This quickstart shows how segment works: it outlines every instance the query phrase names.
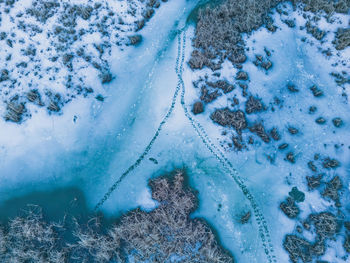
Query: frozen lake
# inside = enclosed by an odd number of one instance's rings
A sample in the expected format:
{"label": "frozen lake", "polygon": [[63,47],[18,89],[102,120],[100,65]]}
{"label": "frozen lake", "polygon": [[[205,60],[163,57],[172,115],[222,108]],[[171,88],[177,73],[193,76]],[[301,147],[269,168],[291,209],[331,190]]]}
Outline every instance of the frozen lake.
{"label": "frozen lake", "polygon": [[[250,75],[250,89],[268,103],[278,94],[286,101],[285,107],[277,114],[267,112],[262,115],[271,127],[276,126],[281,129],[293,124],[302,130],[302,135],[295,137],[287,136],[298,159],[304,161],[302,165],[285,162],[282,157],[271,163],[267,157],[280,155],[276,145],[257,144],[246,152],[225,151],[222,145],[222,128],[210,121],[209,111],[229,105],[227,101],[219,100],[207,107],[206,113],[195,117],[191,111],[191,106],[196,99],[196,92],[191,82],[198,76],[188,66],[187,62],[192,51],[191,42],[194,35],[194,26],[186,19],[200,1],[176,0],[163,5],[142,31],[143,41],[139,46],[127,48],[124,52],[114,49],[112,71],[118,77],[108,85],[108,92],[103,103],[98,101],[78,100],[66,106],[64,116],[50,116],[38,114],[22,125],[0,122],[0,220],[5,221],[28,203],[39,204],[46,211],[49,219],[56,220],[65,213],[77,216],[93,213],[95,208],[109,218],[114,218],[138,206],[148,211],[157,205],[152,198],[146,180],[183,167],[188,175],[190,185],[197,190],[200,202],[199,209],[192,215],[205,218],[216,230],[224,247],[230,250],[239,262],[288,262],[288,256],[281,244],[285,234],[294,230],[294,224],[285,217],[277,207],[295,184],[306,194],[306,202],[302,205],[305,215],[312,211],[319,212],[327,208],[326,202],[318,199],[316,192],[308,193],[306,186],[302,186],[303,176],[308,173],[307,162],[317,150],[320,154],[335,156],[342,164],[339,174],[349,176],[349,105],[343,101],[333,80],[328,74],[331,61],[326,61],[316,47],[304,45],[297,31],[289,28],[276,18],[277,24],[283,29],[271,36],[263,28],[244,38],[251,50],[246,53],[253,60],[254,52],[262,52],[266,46],[275,51],[272,56],[274,67],[268,75],[260,71],[249,61],[244,64],[244,68]],[[310,105],[311,94],[296,98],[282,90],[288,81],[304,89],[316,82],[331,100],[319,100],[315,102],[320,112],[329,119],[336,116],[342,117],[347,126],[341,130],[327,129],[323,126],[314,126],[314,120],[304,114]],[[252,220],[247,224],[240,224],[239,219],[247,212],[252,212]],[[222,73],[233,78],[237,70],[227,66]],[[335,149],[332,145],[346,143],[342,150]],[[343,183],[349,187],[349,179]]]}

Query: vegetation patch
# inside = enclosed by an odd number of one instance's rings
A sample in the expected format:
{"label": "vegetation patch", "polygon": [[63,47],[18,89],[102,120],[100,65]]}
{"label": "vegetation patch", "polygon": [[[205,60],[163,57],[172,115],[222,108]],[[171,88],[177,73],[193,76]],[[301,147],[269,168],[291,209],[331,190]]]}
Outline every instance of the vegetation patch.
{"label": "vegetation patch", "polygon": [[10,220],[8,224],[0,229],[0,262],[48,262],[52,263],[77,262],[170,262],[175,258],[181,262],[203,262],[229,263],[234,261],[230,253],[221,247],[212,229],[203,219],[195,218],[190,218],[190,214],[197,208],[198,204],[196,193],[185,184],[185,175],[183,171],[175,171],[173,175],[156,178],[149,181],[149,185],[152,191],[152,198],[158,202],[159,206],[149,213],[137,208],[124,215],[111,227],[104,229],[100,226],[98,218],[92,218],[87,225],[79,223],[75,220],[73,233],[68,233],[72,238],[68,240],[64,220],[62,224],[46,223],[39,207],[32,207],[23,215]]}
{"label": "vegetation patch", "polygon": [[[20,1],[0,1],[0,47],[0,60],[2,67],[0,71],[0,94],[5,101],[17,94],[24,104],[14,107],[5,102],[6,113],[2,115],[5,120],[20,123],[31,117],[31,114],[20,114],[21,108],[27,102],[40,107],[44,105],[49,114],[61,114],[65,105],[80,96],[87,97],[92,93],[105,92],[105,85],[111,82],[116,77],[111,69],[111,53],[113,48],[123,50],[129,45],[136,46],[142,42],[142,35],[135,33],[143,27],[163,1],[153,0],[123,0],[113,3],[103,0],[82,2],[78,4],[67,0],[58,1],[46,0],[33,0],[27,5],[22,5]],[[59,94],[60,98],[59,102],[50,95]],[[35,90],[35,94],[31,91]]]}

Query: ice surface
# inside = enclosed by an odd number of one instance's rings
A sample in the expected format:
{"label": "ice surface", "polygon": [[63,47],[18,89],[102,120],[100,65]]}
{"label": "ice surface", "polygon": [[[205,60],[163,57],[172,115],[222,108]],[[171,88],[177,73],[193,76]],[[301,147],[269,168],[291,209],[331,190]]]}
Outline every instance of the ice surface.
{"label": "ice surface", "polygon": [[[148,211],[157,205],[151,198],[147,183],[150,176],[156,177],[177,168],[186,168],[191,186],[198,190],[200,206],[193,216],[204,217],[216,230],[224,247],[230,250],[238,262],[268,262],[259,230],[260,223],[254,213],[252,204],[232,176],[235,170],[254,198],[266,221],[271,240],[265,244],[271,245],[278,262],[288,262],[288,255],[281,245],[285,234],[296,233],[296,226],[310,214],[327,210],[335,212],[336,208],[333,201],[322,198],[319,191],[308,191],[305,176],[312,174],[307,164],[318,152],[322,158],[331,157],[340,161],[341,165],[336,171],[328,170],[323,180],[329,181],[336,174],[341,177],[345,186],[350,189],[349,178],[349,130],[350,118],[348,102],[343,94],[349,95],[349,84],[338,87],[329,72],[347,70],[350,62],[349,48],[342,51],[335,51],[332,42],[337,26],[346,26],[346,16],[337,15],[337,23],[331,25],[322,18],[319,22],[320,28],[328,32],[322,45],[298,27],[306,22],[297,10],[288,17],[296,20],[296,28],[289,28],[275,11],[274,20],[279,29],[274,34],[263,28],[244,37],[247,47],[248,61],[243,64],[243,70],[249,73],[249,92],[260,97],[269,110],[249,116],[249,122],[262,121],[267,131],[276,126],[282,137],[282,141],[265,144],[255,135],[255,143],[242,152],[232,151],[227,145],[231,140],[233,133],[215,124],[210,119],[210,113],[217,108],[231,107],[231,100],[234,96],[243,102],[244,98],[239,87],[206,106],[204,114],[192,116],[190,109],[199,96],[199,90],[193,87],[193,81],[206,74],[211,75],[209,68],[194,72],[186,65],[192,51],[191,40],[194,35],[194,28],[190,24],[186,31],[186,43],[182,77],[186,91],[183,98],[189,115],[185,114],[181,101],[180,88],[173,111],[160,130],[157,138],[138,166],[126,176],[99,209],[107,215],[112,217],[139,206]],[[77,187],[83,191],[89,208],[93,209],[107,191],[143,154],[169,109],[176,89],[182,87],[175,68],[179,53],[178,34],[197,1],[175,0],[161,7],[141,32],[143,40],[140,46],[112,50],[111,69],[119,77],[106,86],[108,91],[102,91],[104,102],[79,98],[66,105],[63,115],[48,116],[44,109],[32,107],[31,111],[37,111],[30,120],[20,125],[0,121],[0,198],[1,202],[37,190],[47,190],[70,186]],[[279,204],[287,197],[294,185],[305,194],[305,201],[297,204],[301,210],[296,221],[286,217],[279,208]],[[322,259],[334,262],[344,262],[342,244],[338,241],[330,241],[327,253]],[[252,64],[256,54],[265,54],[264,47],[271,51],[272,69],[266,72]],[[238,70],[228,61],[224,61],[220,74],[225,79],[232,82]],[[313,84],[323,91],[324,96],[316,98],[309,89]],[[341,117],[345,125],[339,129],[332,125],[333,117]],[[296,163],[292,164],[284,160],[288,151],[294,151]],[[320,49],[331,48],[335,55],[329,58],[321,53]],[[217,156],[227,157],[233,168],[226,168]],[[298,95],[288,91],[287,84],[294,84],[299,90]],[[241,218],[248,212],[253,213],[247,223],[241,224]],[[92,83],[98,80],[95,73],[85,72]],[[278,150],[278,145],[286,141],[290,147],[284,151]],[[326,118],[326,125],[315,124],[316,117]],[[273,106],[276,95],[282,101],[283,107]],[[287,132],[290,126],[297,128],[300,133],[293,135]],[[316,236],[304,230],[304,237],[311,241]],[[313,115],[308,112],[311,105],[317,106],[317,112]],[[191,123],[188,116],[201,125]],[[209,148],[205,143],[209,140],[213,143]],[[87,42],[96,40],[91,36]]]}
{"label": "ice surface", "polygon": [[[92,206],[99,195],[95,195],[97,186],[106,184],[105,179],[111,180],[108,170],[116,173],[111,162],[121,156],[125,162],[118,162],[118,171],[129,165],[136,157],[144,146],[140,143],[145,144],[158,124],[162,114],[167,110],[167,96],[171,96],[176,84],[176,76],[173,69],[174,64],[167,66],[165,71],[156,71],[163,75],[167,71],[175,77],[174,85],[170,85],[171,78],[166,84],[167,88],[160,86],[156,87],[164,95],[160,101],[165,102],[160,109],[152,106],[155,102],[152,98],[152,94],[158,94],[153,84],[155,77],[155,68],[160,60],[164,58],[165,64],[175,56],[172,51],[168,52],[168,46],[174,41],[177,19],[186,17],[183,13],[189,12],[190,8],[185,1],[170,2],[167,8],[160,8],[154,18],[143,31],[144,39],[143,44],[137,48],[131,47],[124,52],[117,50],[113,51],[114,71],[121,77],[109,85],[109,92],[103,104],[98,101],[78,99],[66,106],[63,116],[48,116],[44,110],[40,110],[28,121],[19,126],[15,124],[2,122],[1,137],[1,196],[2,200],[36,189],[49,188],[72,184],[80,186],[96,198],[90,201]],[[147,113],[136,128],[141,127],[142,135],[131,127],[139,122],[135,120],[138,114],[143,111]],[[133,135],[140,141],[134,142]],[[158,28],[158,23],[162,24],[162,28]],[[155,37],[154,28],[158,29]],[[151,89],[154,93],[146,94]],[[134,151],[129,151],[132,144]],[[129,205],[135,206],[135,201]],[[159,112],[153,116],[154,111]],[[114,156],[119,151],[119,156]]]}

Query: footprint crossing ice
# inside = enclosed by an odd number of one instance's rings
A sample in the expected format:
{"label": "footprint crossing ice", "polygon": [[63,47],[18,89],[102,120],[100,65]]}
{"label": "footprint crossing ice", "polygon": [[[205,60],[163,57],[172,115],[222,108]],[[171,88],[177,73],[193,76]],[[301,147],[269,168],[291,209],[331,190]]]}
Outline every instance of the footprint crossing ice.
{"label": "footprint crossing ice", "polygon": [[97,211],[109,198],[119,185],[127,176],[129,174],[140,165],[151,149],[154,143],[158,137],[163,127],[168,120],[174,109],[178,95],[181,89],[181,104],[185,114],[194,129],[205,145],[208,149],[222,165],[226,173],[230,175],[241,189],[243,193],[249,201],[254,213],[255,218],[257,222],[260,236],[268,262],[277,262],[274,252],[269,230],[267,223],[258,205],[253,196],[236,170],[231,163],[225,156],[223,152],[212,142],[201,124],[192,117],[185,104],[185,85],[182,76],[184,66],[186,42],[186,26],[184,28],[178,31],[177,41],[178,47],[175,68],[178,78],[178,82],[173,96],[171,104],[165,116],[159,125],[153,137],[143,152],[139,157],[120,177],[108,190],[101,200],[96,205],[94,210]]}

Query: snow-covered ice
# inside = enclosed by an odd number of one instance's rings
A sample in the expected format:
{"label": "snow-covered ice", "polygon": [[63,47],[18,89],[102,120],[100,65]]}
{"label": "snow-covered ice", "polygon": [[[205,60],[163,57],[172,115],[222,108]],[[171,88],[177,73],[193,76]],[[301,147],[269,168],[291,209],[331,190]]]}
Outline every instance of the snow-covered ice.
{"label": "snow-covered ice", "polygon": [[[278,28],[273,34],[264,27],[245,36],[247,61],[241,69],[248,73],[249,94],[260,98],[266,108],[257,114],[247,114],[248,124],[262,122],[267,132],[277,127],[282,140],[265,143],[257,136],[247,130],[242,135],[246,141],[251,135],[255,142],[249,144],[241,151],[234,151],[230,145],[235,132],[214,123],[209,115],[217,108],[244,109],[245,97],[236,82],[234,90],[205,105],[204,113],[192,116],[191,107],[200,96],[200,90],[194,87],[193,82],[206,75],[211,76],[211,70],[192,71],[187,64],[192,50],[191,41],[195,33],[193,25],[187,25],[184,50],[179,47],[178,37],[186,23],[187,17],[198,1],[176,0],[162,4],[147,25],[139,32],[144,40],[137,46],[111,46],[109,61],[112,73],[118,77],[102,87],[96,69],[81,68],[89,83],[95,83],[98,93],[103,95],[103,101],[78,97],[65,105],[62,114],[48,114],[47,109],[27,104],[31,117],[20,125],[0,119],[0,202],[35,191],[77,186],[85,194],[88,207],[92,210],[112,185],[136,162],[135,165],[99,209],[108,217],[119,215],[136,207],[149,211],[157,206],[147,186],[148,179],[170,172],[176,168],[184,168],[189,175],[189,184],[198,191],[199,207],[192,216],[205,218],[216,230],[223,246],[231,251],[238,262],[268,262],[267,249],[275,255],[278,262],[288,262],[289,257],[282,244],[286,234],[297,234],[297,228],[311,214],[325,211],[338,212],[334,201],[322,197],[320,191],[308,189],[306,177],[313,174],[308,163],[312,161],[320,172],[324,172],[323,183],[330,181],[335,175],[339,175],[346,190],[350,189],[349,173],[350,137],[349,131],[350,119],[348,100],[349,82],[338,86],[330,72],[349,72],[350,58],[350,48],[339,51],[331,44],[338,26],[348,26],[348,15],[334,15],[335,22],[331,25],[323,18],[317,22],[320,29],[327,32],[322,44],[301,28],[306,21],[298,10],[292,11],[291,5],[285,6],[290,11],[287,18],[274,11],[273,17]],[[295,220],[288,218],[279,207],[294,186],[305,194],[305,201],[297,203],[300,213]],[[327,252],[321,259],[333,262],[346,262],[347,258],[342,245],[342,238],[327,241]],[[227,59],[219,70],[221,79],[233,83],[238,70]],[[267,71],[255,65],[256,55],[261,55],[272,62],[272,68]],[[336,158],[341,164],[337,170],[326,169],[322,166],[327,157]],[[341,199],[345,218],[349,218],[348,193],[344,190]],[[181,57],[184,51],[183,72],[180,77],[174,68]],[[91,33],[81,41],[92,45],[99,38]],[[163,126],[162,121],[171,107],[174,93],[178,94],[173,109]],[[315,233],[304,230],[303,235],[308,241],[314,241]],[[323,92],[323,96],[316,97],[310,89],[314,85]],[[337,117],[345,122],[341,128],[335,127],[332,120]],[[296,26],[292,28],[281,20],[294,19]],[[256,215],[251,204],[256,204],[263,217]],[[295,163],[287,160],[287,152],[293,152]],[[251,217],[242,225],[242,217],[250,211]],[[245,191],[247,187],[255,202],[248,200]],[[138,161],[151,141],[152,145],[139,163]],[[320,116],[327,122],[322,125],[315,122]],[[287,130],[290,126],[299,130],[296,135]],[[282,143],[289,143],[288,149],[278,148]],[[261,228],[262,219],[266,220],[266,231]],[[240,101],[240,105],[231,105],[234,98]],[[310,106],[318,107],[316,112],[310,113]],[[298,91],[288,90],[288,85],[293,85]],[[233,165],[228,169],[224,157]],[[122,0],[114,3],[123,9]],[[331,51],[333,56],[325,55],[327,49]],[[266,240],[260,236],[269,233]],[[184,107],[188,109],[189,114],[185,114]],[[234,176],[241,178],[238,182]]]}

